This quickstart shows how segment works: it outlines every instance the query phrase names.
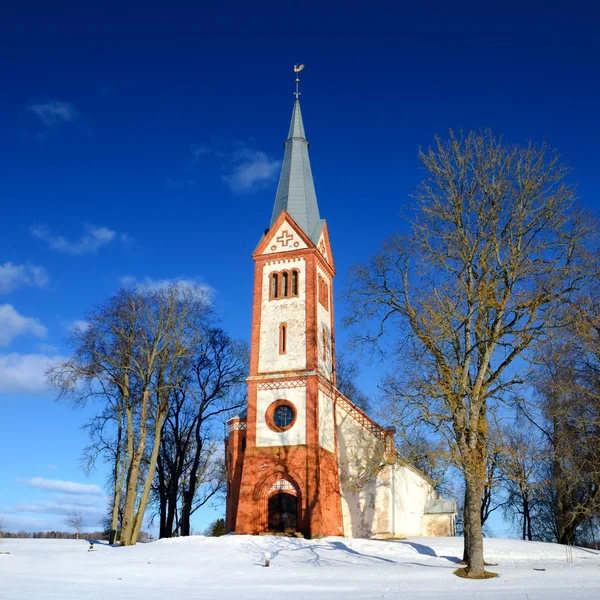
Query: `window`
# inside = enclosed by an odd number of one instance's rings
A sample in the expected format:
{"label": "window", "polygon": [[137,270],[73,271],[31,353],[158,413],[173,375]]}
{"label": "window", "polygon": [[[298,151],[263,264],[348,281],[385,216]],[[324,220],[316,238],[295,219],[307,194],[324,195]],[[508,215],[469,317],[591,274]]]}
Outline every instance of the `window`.
{"label": "window", "polygon": [[329,301],[328,303],[329,297],[329,287],[327,282],[324,277],[323,278],[319,273],[318,278],[318,300],[321,305],[326,309],[328,309]]}
{"label": "window", "polygon": [[244,437],[241,442],[241,451],[244,452],[245,452],[246,448],[246,438]]}
{"label": "window", "polygon": [[287,350],[287,326],[284,322],[280,325],[279,336],[279,354],[285,354]]}
{"label": "window", "polygon": [[284,271],[281,275],[282,282],[281,289],[282,293],[282,297],[286,298],[289,297],[289,292],[288,283],[289,276],[288,272]]}
{"label": "window", "polygon": [[284,299],[294,297],[298,297],[299,293],[299,285],[300,275],[298,270],[286,271],[271,273],[270,278],[270,287],[269,294],[271,300],[280,299]]}
{"label": "window", "polygon": [[288,428],[294,419],[294,412],[292,408],[288,405],[281,405],[275,409],[273,418],[274,422],[279,428],[284,429]]}
{"label": "window", "polygon": [[277,400],[270,405],[265,415],[267,425],[274,431],[281,432],[289,430],[294,425],[297,415],[295,407],[290,401],[285,400]]}

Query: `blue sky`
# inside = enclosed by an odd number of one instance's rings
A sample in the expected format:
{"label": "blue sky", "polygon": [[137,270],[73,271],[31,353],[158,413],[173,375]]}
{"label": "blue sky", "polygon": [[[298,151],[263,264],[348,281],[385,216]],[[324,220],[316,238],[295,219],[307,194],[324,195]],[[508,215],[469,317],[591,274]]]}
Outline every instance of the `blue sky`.
{"label": "blue sky", "polygon": [[[354,9],[335,3],[178,3],[27,3],[2,8],[0,24],[0,345],[0,512],[14,529],[63,528],[65,506],[83,505],[92,525],[103,510],[104,469],[86,480],[78,463],[86,438],[80,427],[88,414],[54,402],[43,381],[44,363],[68,353],[63,341],[69,328],[124,282],[154,283],[183,279],[210,286],[224,326],[235,338],[250,338],[252,251],[269,223],[293,100],[293,63],[306,63],[301,85],[303,112],[321,215],[327,219],[337,266],[336,293],[339,298],[351,263],[373,254],[383,237],[404,226],[399,213],[421,176],[416,156],[419,145],[428,146],[436,133],[489,126],[513,142],[547,139],[573,166],[583,204],[597,205],[599,152],[598,69],[600,46],[590,3],[376,3]],[[361,383],[367,391],[375,392],[381,365],[363,365]],[[337,304],[338,344],[348,337],[339,324],[345,308],[340,297]],[[197,519],[199,529],[219,512],[208,511]]]}

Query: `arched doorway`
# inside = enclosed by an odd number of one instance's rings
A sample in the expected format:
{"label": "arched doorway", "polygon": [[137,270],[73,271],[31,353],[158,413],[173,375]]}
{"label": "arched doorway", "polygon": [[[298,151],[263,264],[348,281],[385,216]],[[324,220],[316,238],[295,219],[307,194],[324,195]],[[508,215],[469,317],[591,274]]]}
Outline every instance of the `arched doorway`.
{"label": "arched doorway", "polygon": [[269,531],[280,532],[296,532],[298,525],[297,497],[291,494],[281,492],[275,494],[269,498],[268,505],[268,525]]}
{"label": "arched doorway", "polygon": [[268,530],[275,532],[295,532],[298,528],[298,497],[295,487],[288,481],[284,479],[280,479],[273,484],[269,490],[268,505]]}

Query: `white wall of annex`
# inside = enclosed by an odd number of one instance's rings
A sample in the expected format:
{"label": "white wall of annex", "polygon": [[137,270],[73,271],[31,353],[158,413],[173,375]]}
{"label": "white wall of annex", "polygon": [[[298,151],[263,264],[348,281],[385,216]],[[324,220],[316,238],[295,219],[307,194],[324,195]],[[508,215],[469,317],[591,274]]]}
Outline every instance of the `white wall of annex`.
{"label": "white wall of annex", "polygon": [[336,406],[336,425],[342,512],[344,535],[348,537],[371,537],[375,535],[389,535],[390,502],[389,497],[389,467],[380,470],[383,457],[383,444],[341,407]]}
{"label": "white wall of annex", "polygon": [[336,409],[337,438],[339,462],[342,512],[345,535],[350,537],[395,536],[418,536],[427,534],[427,525],[424,520],[425,501],[430,498],[436,498],[437,494],[429,482],[416,471],[400,464],[384,464],[384,455],[383,444],[343,409],[339,405]]}
{"label": "white wall of annex", "polygon": [[424,535],[423,524],[423,517],[426,500],[437,496],[436,492],[428,481],[410,468],[399,464],[394,464],[391,476],[392,529],[394,536],[415,536]]}
{"label": "white wall of annex", "polygon": [[[257,397],[256,446],[275,446],[302,445],[306,443],[306,387],[275,390],[258,390]],[[294,405],[297,415],[295,423],[289,430],[282,432],[277,432],[268,427],[266,420],[266,413],[271,403],[279,399],[286,399]]]}

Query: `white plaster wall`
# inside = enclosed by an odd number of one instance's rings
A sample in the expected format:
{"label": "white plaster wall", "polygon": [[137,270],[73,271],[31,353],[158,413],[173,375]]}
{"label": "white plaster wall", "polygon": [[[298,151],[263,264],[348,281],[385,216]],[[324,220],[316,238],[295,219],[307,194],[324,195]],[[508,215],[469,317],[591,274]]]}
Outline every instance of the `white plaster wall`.
{"label": "white plaster wall", "polygon": [[319,412],[319,445],[323,448],[331,452],[335,452],[334,404],[332,399],[327,395],[323,391],[319,390],[318,400],[319,400],[318,408]]}
{"label": "white plaster wall", "polygon": [[[273,446],[302,445],[306,443],[306,387],[275,390],[258,390],[257,397],[256,446]],[[294,405],[297,415],[295,423],[289,430],[282,432],[276,432],[269,428],[266,422],[266,412],[271,403],[279,399],[284,399],[289,401]]]}
{"label": "white plaster wall", "polygon": [[[332,374],[332,332],[331,309],[332,298],[331,287],[331,281],[328,275],[317,265],[317,283],[316,292],[317,296],[316,300],[317,312],[317,342],[319,354],[318,359],[318,367],[320,372],[329,380],[331,380]],[[328,310],[318,301],[318,275],[323,277],[327,283],[329,292]],[[327,346],[326,361],[323,360],[323,337],[321,332],[324,328],[326,332],[326,342]]]}
{"label": "white plaster wall", "polygon": [[343,524],[345,537],[369,537],[389,534],[390,503],[389,498],[389,468],[380,469],[383,457],[383,444],[343,409],[337,405],[336,410],[336,425]]}
{"label": "white plaster wall", "polygon": [[416,472],[405,466],[394,464],[392,468],[391,508],[392,512],[391,525],[392,533],[396,536],[414,536],[425,535],[423,516],[426,499],[435,497],[436,493],[430,483]]}
{"label": "white plaster wall", "polygon": [[[260,333],[259,358],[258,372],[266,373],[294,370],[302,370],[306,368],[306,264],[304,258],[282,259],[282,260],[266,263],[263,270]],[[273,272],[285,270],[299,269],[299,293],[297,298],[269,300],[269,275]],[[279,354],[279,330],[281,322],[287,324],[287,341],[285,354]]]}
{"label": "white plaster wall", "polygon": [[384,445],[343,409],[336,406],[337,436],[344,535],[350,537],[395,536],[426,535],[428,523],[424,520],[423,515],[426,500],[438,496],[428,481],[411,468],[398,464],[384,464]]}

